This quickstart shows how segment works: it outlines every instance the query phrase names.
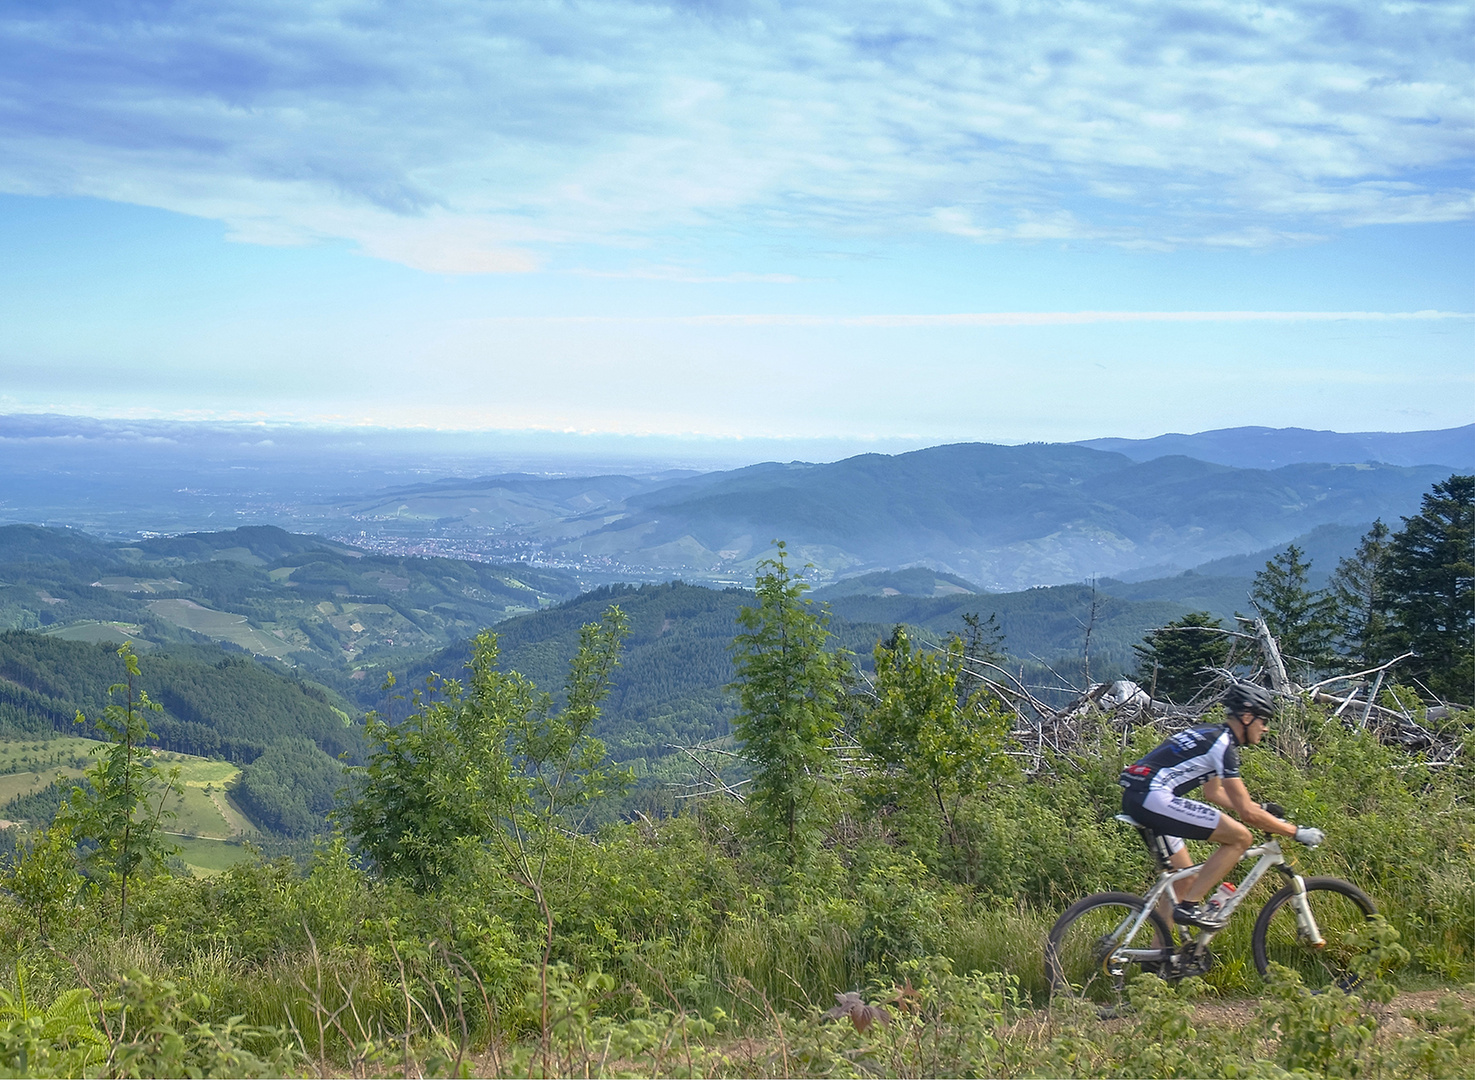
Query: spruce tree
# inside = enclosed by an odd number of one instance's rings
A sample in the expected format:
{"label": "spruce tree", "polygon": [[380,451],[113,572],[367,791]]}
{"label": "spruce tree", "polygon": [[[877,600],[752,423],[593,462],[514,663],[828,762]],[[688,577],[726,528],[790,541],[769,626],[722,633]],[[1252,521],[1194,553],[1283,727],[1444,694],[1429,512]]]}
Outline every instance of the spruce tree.
{"label": "spruce tree", "polygon": [[1195,611],[1148,633],[1141,644],[1132,646],[1139,660],[1135,680],[1153,696],[1184,705],[1198,695],[1213,677],[1211,669],[1224,667],[1229,656],[1230,638],[1214,631],[1223,629],[1221,621],[1205,611]]}
{"label": "spruce tree", "polygon": [[1283,552],[1269,560],[1262,571],[1256,574],[1249,596],[1274,637],[1287,664],[1299,663],[1309,671],[1324,667],[1332,662],[1331,644],[1336,628],[1332,598],[1323,590],[1312,590],[1309,585],[1310,562],[1305,561],[1302,549],[1292,544]]}
{"label": "spruce tree", "polygon": [[1353,555],[1341,559],[1331,577],[1330,592],[1335,604],[1337,629],[1335,647],[1353,669],[1370,668],[1389,658],[1386,583],[1390,530],[1379,518],[1363,537]]}
{"label": "spruce tree", "polygon": [[1391,623],[1390,637],[1395,647],[1413,650],[1417,655],[1412,671],[1433,693],[1468,704],[1475,703],[1475,475],[1455,475],[1436,485],[1424,496],[1420,513],[1404,519],[1404,528],[1392,537],[1387,562],[1387,602]]}
{"label": "spruce tree", "polygon": [[841,719],[839,710],[845,664],[843,656],[825,649],[828,638],[827,617],[802,595],[809,586],[787,566],[785,545],[779,541],[777,557],[761,561],[756,583],[757,607],[741,607],[737,620],[743,631],[734,638],[734,664],[740,709],[732,727],[755,771],[748,804],[757,828],[790,868],[798,866],[818,840],[823,820],[823,796],[835,770],[829,751]]}

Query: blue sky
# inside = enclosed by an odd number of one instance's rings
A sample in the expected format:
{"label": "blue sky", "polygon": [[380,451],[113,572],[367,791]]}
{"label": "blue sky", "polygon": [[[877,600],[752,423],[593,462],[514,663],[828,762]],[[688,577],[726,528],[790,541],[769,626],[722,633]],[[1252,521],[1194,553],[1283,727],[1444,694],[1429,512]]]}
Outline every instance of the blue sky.
{"label": "blue sky", "polygon": [[779,3],[699,2],[101,3],[10,3],[0,17],[0,410],[708,437],[830,439],[849,446],[1134,436],[1247,424],[1400,431],[1470,423],[1475,399],[1475,10],[1465,3]]}

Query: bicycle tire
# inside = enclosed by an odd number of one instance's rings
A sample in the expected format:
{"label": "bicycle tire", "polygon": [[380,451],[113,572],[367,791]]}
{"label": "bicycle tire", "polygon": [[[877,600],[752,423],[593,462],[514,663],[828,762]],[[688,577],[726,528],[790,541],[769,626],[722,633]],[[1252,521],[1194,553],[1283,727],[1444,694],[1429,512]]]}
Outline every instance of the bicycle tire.
{"label": "bicycle tire", "polygon": [[1252,944],[1255,965],[1262,978],[1267,976],[1270,963],[1279,963],[1297,972],[1306,986],[1316,991],[1334,986],[1350,993],[1362,980],[1357,974],[1355,961],[1366,951],[1366,946],[1349,942],[1349,932],[1357,930],[1378,913],[1375,904],[1361,889],[1344,880],[1326,877],[1304,878],[1307,897],[1325,944],[1318,948],[1305,941],[1296,922],[1296,911],[1289,903],[1295,895],[1294,885],[1288,885],[1271,897],[1259,914],[1253,931]]}
{"label": "bicycle tire", "polygon": [[[1045,950],[1045,974],[1052,996],[1069,996],[1096,1004],[1106,1016],[1124,1006],[1128,963],[1111,968],[1104,961],[1119,943],[1112,940],[1112,934],[1125,920],[1144,909],[1145,901],[1141,896],[1119,892],[1108,892],[1090,895],[1076,902],[1059,918],[1049,932]],[[1155,909],[1138,931],[1139,940],[1150,929],[1151,942],[1141,941],[1142,948],[1172,948],[1171,928]],[[1155,972],[1156,964],[1139,964],[1142,970]]]}

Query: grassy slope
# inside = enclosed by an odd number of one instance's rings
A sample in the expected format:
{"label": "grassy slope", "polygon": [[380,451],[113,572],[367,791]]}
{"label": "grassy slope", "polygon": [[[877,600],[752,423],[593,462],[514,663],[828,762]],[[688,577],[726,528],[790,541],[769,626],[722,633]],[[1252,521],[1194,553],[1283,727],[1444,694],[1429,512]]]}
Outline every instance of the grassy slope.
{"label": "grassy slope", "polygon": [[[225,788],[240,772],[239,768],[227,762],[164,752],[156,754],[161,769],[179,769],[179,789],[165,804],[166,812],[175,816],[166,823],[166,831],[181,849],[180,858],[197,875],[215,873],[251,856],[238,840],[259,837],[260,832],[229,796]],[[0,739],[0,807],[18,796],[40,790],[60,777],[81,782],[84,770],[107,746],[99,741],[66,736],[47,738]],[[35,768],[38,762],[47,762],[51,768]],[[33,827],[44,823],[30,822]]]}
{"label": "grassy slope", "polygon": [[395,558],[371,555],[324,540],[263,526],[114,545],[72,531],[19,525],[0,528],[0,628],[37,629],[76,641],[135,640],[157,644],[207,640],[336,676],[387,659],[421,655],[512,615],[533,611],[577,592],[573,580],[557,572],[444,559]]}

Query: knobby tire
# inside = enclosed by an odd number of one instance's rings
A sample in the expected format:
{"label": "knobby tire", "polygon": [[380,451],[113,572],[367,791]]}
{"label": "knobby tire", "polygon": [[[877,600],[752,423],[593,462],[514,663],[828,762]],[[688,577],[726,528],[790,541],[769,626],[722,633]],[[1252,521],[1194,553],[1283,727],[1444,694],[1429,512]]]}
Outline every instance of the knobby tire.
{"label": "knobby tire", "polygon": [[1258,916],[1252,938],[1254,961],[1261,978],[1267,977],[1272,961],[1296,971],[1304,984],[1315,991],[1334,986],[1350,993],[1361,981],[1355,963],[1367,950],[1367,946],[1347,940],[1351,934],[1359,930],[1378,912],[1372,900],[1356,886],[1337,878],[1309,877],[1304,879],[1307,897],[1326,946],[1316,950],[1300,935],[1293,903],[1294,885],[1288,885],[1271,897]]}
{"label": "knobby tire", "polygon": [[[1049,932],[1045,952],[1045,971],[1051,995],[1074,997],[1094,1004],[1106,1015],[1120,1010],[1126,1003],[1125,990],[1128,970],[1134,962],[1121,965],[1119,971],[1110,968],[1102,962],[1118,944],[1111,940],[1111,935],[1122,922],[1143,909],[1145,902],[1142,896],[1120,892],[1106,892],[1090,895],[1076,902],[1060,917]],[[1130,944],[1137,948],[1170,948],[1172,944],[1171,930],[1158,911],[1153,910]],[[1143,971],[1156,971],[1156,964],[1139,964]]]}

